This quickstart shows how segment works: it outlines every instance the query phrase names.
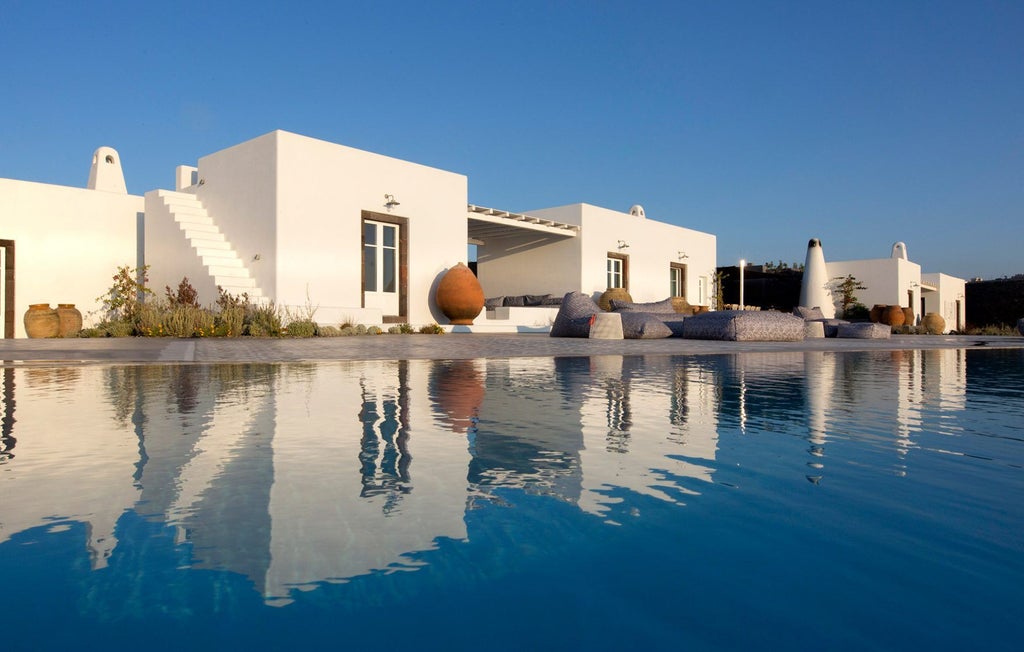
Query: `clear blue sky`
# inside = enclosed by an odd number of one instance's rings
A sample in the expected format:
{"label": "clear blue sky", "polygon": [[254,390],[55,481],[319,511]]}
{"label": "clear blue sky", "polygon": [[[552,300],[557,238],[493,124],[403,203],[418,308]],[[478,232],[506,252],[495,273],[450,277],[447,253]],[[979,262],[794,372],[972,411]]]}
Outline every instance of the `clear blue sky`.
{"label": "clear blue sky", "polygon": [[908,1],[506,2],[63,2],[0,0],[0,177],[84,187],[93,150],[109,144],[121,153],[130,193],[172,186],[175,166],[278,128],[466,174],[471,202],[516,211],[581,202],[622,210],[641,203],[650,217],[715,234],[721,266],[738,260],[803,262],[809,237],[822,238],[826,259],[888,257],[892,242],[906,241],[911,259],[928,271],[992,278],[1024,271],[1024,1]]}

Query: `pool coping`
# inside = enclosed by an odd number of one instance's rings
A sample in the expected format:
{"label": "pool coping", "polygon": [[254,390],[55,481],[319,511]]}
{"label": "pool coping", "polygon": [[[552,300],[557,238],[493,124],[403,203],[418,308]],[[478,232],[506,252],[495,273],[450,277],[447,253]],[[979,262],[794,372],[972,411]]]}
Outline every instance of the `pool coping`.
{"label": "pool coping", "polygon": [[793,342],[734,342],[670,338],[651,340],[596,340],[576,338],[552,338],[545,334],[485,334],[451,333],[443,335],[390,335],[323,338],[130,338],[0,339],[0,360],[4,366],[61,364],[119,363],[175,364],[188,363],[323,361],[339,360],[454,359],[584,356],[603,355],[702,355],[744,353],[858,351],[884,351],[963,348],[1024,349],[1024,337],[952,335],[899,335],[883,340],[845,339],[816,339]]}

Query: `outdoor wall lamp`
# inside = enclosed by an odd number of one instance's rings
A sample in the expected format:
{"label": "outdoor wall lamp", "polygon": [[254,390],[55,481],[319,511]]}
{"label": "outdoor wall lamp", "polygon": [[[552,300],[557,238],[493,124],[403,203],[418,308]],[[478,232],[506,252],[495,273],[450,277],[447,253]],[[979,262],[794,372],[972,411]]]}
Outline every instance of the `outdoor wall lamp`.
{"label": "outdoor wall lamp", "polygon": [[629,247],[629,244],[627,243],[623,240],[619,240],[617,241],[618,245],[618,249],[622,250]]}
{"label": "outdoor wall lamp", "polygon": [[400,202],[396,200],[394,194],[384,194],[385,201],[385,205],[389,211],[393,207],[400,205]]}
{"label": "outdoor wall lamp", "polygon": [[688,255],[683,251],[678,251],[677,254],[677,258],[678,260],[682,260],[688,258]]}

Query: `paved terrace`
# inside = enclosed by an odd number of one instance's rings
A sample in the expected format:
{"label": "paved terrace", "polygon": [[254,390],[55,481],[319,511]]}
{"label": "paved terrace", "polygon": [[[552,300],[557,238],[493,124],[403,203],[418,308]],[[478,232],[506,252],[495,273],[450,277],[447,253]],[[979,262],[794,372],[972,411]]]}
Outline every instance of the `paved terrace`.
{"label": "paved terrace", "polygon": [[30,365],[101,363],[197,363],[264,362],[391,359],[456,359],[612,355],[692,355],[767,352],[903,350],[983,347],[1009,349],[1024,349],[1024,337],[895,335],[889,340],[817,339],[795,342],[725,342],[671,338],[656,340],[598,340],[567,338],[552,338],[545,334],[478,334],[451,333],[443,335],[391,335],[296,339],[230,338],[184,339],[159,338],[35,339],[0,339],[0,365]]}

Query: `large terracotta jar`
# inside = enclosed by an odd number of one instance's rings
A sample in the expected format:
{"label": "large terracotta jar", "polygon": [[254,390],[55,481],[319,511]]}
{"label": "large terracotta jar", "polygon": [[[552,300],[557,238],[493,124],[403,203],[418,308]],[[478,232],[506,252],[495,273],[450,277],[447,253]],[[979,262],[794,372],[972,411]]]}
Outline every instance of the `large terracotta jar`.
{"label": "large terracotta jar", "polygon": [[943,317],[937,313],[933,312],[929,312],[924,315],[922,322],[922,324],[929,334],[943,334],[945,331],[945,321]]}
{"label": "large terracotta jar", "polygon": [[438,285],[435,296],[435,300],[439,308],[453,325],[471,325],[483,308],[484,302],[484,296],[482,288],[475,274],[464,263],[459,263],[447,271]]}
{"label": "large terracotta jar", "polygon": [[60,333],[60,319],[56,310],[50,308],[49,304],[31,304],[24,316],[24,324],[26,333],[29,338],[49,338],[58,337]]}
{"label": "large terracotta jar", "polygon": [[913,309],[908,307],[903,307],[902,310],[904,314],[904,324],[911,326],[915,324],[915,317]]}
{"label": "large terracotta jar", "polygon": [[872,323],[881,323],[882,314],[887,307],[883,304],[875,304],[870,310],[869,314],[869,318]]}
{"label": "large terracotta jar", "polygon": [[611,306],[610,301],[612,300],[628,302],[632,303],[632,298],[628,291],[623,288],[609,288],[599,297],[598,306],[605,311],[611,311]]}
{"label": "large terracotta jar", "polygon": [[901,326],[905,323],[905,317],[902,307],[898,305],[889,305],[883,312],[880,320],[881,323],[896,327]]}
{"label": "large terracotta jar", "polygon": [[83,322],[81,312],[72,304],[58,304],[56,311],[58,315],[60,324],[59,333],[59,337],[76,336],[81,330]]}

